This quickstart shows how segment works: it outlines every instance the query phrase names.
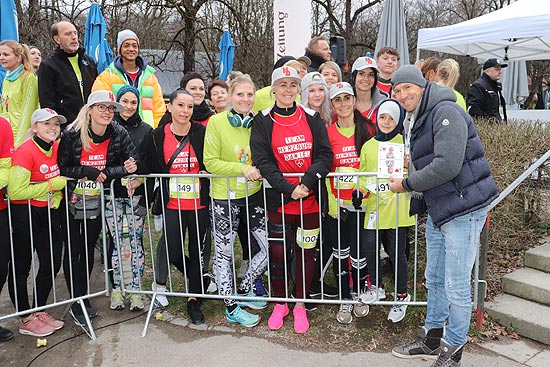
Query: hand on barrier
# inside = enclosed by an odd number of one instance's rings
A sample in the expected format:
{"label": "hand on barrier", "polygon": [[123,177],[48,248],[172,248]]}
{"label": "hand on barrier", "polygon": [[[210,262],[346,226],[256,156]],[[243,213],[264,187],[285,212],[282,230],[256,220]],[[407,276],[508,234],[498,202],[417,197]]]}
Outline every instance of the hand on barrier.
{"label": "hand on barrier", "polygon": [[243,174],[246,178],[247,180],[252,181],[256,181],[261,179],[262,177],[259,170],[255,167],[253,166],[249,166],[244,172]]}
{"label": "hand on barrier", "polygon": [[137,171],[137,165],[135,160],[133,157],[129,157],[124,163],[124,167],[128,173],[133,173]]}
{"label": "hand on barrier", "polygon": [[53,178],[50,180],[51,187],[56,191],[59,191],[63,189],[66,186],[67,182],[66,178],[62,176],[58,176]]}
{"label": "hand on barrier", "polygon": [[360,208],[361,210],[362,202],[364,196],[363,192],[357,189],[352,192],[352,203],[355,209],[359,210]]}
{"label": "hand on barrier", "polygon": [[127,188],[128,197],[129,196],[133,196],[134,193],[137,188],[141,185],[141,181],[138,179],[134,179],[136,178],[129,180],[126,186]]}
{"label": "hand on barrier", "polygon": [[306,197],[309,195],[309,191],[305,185],[299,184],[301,185],[296,186],[291,195],[291,198],[295,200],[298,200]]}
{"label": "hand on barrier", "polygon": [[97,175],[96,182],[103,183],[107,180],[107,175],[105,173],[101,172],[100,173],[98,176]]}

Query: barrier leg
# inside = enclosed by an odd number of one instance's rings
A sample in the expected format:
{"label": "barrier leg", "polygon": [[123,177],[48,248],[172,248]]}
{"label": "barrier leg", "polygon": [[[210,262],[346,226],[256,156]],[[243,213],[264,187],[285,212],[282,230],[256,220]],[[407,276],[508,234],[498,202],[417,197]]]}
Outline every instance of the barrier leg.
{"label": "barrier leg", "polygon": [[147,315],[145,324],[141,336],[145,338],[146,334],[150,321],[152,314],[156,307],[155,306],[156,299],[157,295],[157,293],[155,292],[152,297],[151,301]]}
{"label": "barrier leg", "polygon": [[81,325],[80,326],[84,331],[90,338],[91,339],[95,341],[96,340],[96,336],[94,331],[92,327],[92,324],[85,306],[83,299],[80,299],[76,302],[78,302],[81,308],[86,321],[87,330],[85,326]]}

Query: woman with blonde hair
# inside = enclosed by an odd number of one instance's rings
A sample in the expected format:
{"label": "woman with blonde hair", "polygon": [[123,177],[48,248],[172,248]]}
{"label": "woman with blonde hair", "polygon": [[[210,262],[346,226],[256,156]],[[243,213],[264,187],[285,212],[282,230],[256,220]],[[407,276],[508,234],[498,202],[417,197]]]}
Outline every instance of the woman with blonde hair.
{"label": "woman with blonde hair", "polygon": [[[58,161],[61,175],[76,179],[67,183],[68,206],[70,213],[68,217],[69,237],[64,259],[64,273],[71,298],[84,296],[90,293],[88,280],[94,264],[94,246],[102,229],[101,213],[102,209],[100,197],[102,186],[109,187],[112,180],[116,180],[114,186],[116,192],[122,190],[120,178],[137,171],[138,167],[137,156],[134,145],[126,129],[114,121],[115,111],[122,112],[125,108],[115,100],[115,95],[110,91],[100,90],[91,93],[74,122],[64,131],[60,141]],[[86,319],[80,305],[73,303],[70,312],[77,325],[86,325]],[[89,317],[92,318],[98,314],[86,297],[84,304]]]}
{"label": "woman with blonde hair", "polygon": [[34,111],[39,108],[38,95],[38,80],[30,60],[29,50],[27,46],[12,40],[5,40],[0,43],[0,65],[8,71],[3,81],[2,96],[0,104],[0,115],[9,121],[14,135],[14,146],[17,147],[25,140],[25,135],[27,131],[31,126],[31,116]]}
{"label": "woman with blonde hair", "polygon": [[[272,90],[276,100],[272,107],[257,114],[253,119],[250,143],[252,160],[260,170],[261,174],[272,186],[265,191],[268,216],[268,228],[270,255],[270,272],[273,295],[278,298],[289,297],[285,281],[286,275],[286,254],[295,251],[296,296],[296,304],[293,310],[295,331],[301,334],[306,333],[309,327],[304,301],[309,291],[314,275],[314,261],[315,249],[320,231],[320,213],[325,212],[326,192],[323,178],[329,173],[333,155],[325,126],[319,115],[311,110],[303,107],[295,102],[300,86],[301,80],[296,70],[286,65],[272,72]],[[283,325],[283,319],[289,314],[289,308],[286,302],[277,303],[267,323],[270,330],[279,330]],[[303,177],[283,177],[284,173],[303,173]]]}
{"label": "woman with blonde hair", "polygon": [[305,75],[301,82],[301,97],[302,105],[313,110],[317,111],[320,115],[326,126],[332,125],[333,114],[329,99],[329,89],[323,76],[318,72],[312,72]]}
{"label": "woman with blonde hair", "polygon": [[[28,311],[32,308],[45,306],[51,292],[54,278],[61,267],[62,249],[61,221],[62,213],[60,205],[67,180],[60,175],[58,164],[58,139],[60,132],[60,126],[67,120],[50,109],[39,109],[32,114],[32,136],[17,148],[12,157],[8,185],[8,193],[11,204],[11,224],[13,228],[13,261],[10,266],[10,279],[9,290],[11,300],[18,312]],[[41,337],[46,336],[63,327],[64,323],[55,319],[44,311],[26,313],[19,319],[19,333]],[[32,306],[29,302],[28,283],[31,266],[35,269],[33,263],[35,250],[38,258],[38,271],[36,272],[33,292],[34,298]],[[10,282],[14,278],[14,285]]]}
{"label": "woman with blonde hair", "polygon": [[429,82],[436,82],[437,80],[437,69],[441,61],[439,58],[435,57],[431,57],[427,58],[422,65],[420,69],[425,79]]}
{"label": "woman with blonde hair", "polygon": [[335,84],[342,81],[342,73],[339,65],[332,61],[325,61],[319,68],[319,72],[325,79],[327,86],[329,90]]}
{"label": "woman with blonde hair", "polygon": [[[248,230],[250,238],[246,238],[247,244],[252,243],[253,237],[260,251],[254,252],[251,246],[243,248],[243,254],[247,253],[249,259],[245,273],[236,292],[242,296],[258,296],[253,290],[254,281],[262,276],[267,266],[267,234],[265,229],[264,202],[262,192],[262,176],[251,160],[250,144],[251,128],[253,119],[252,106],[254,102],[255,88],[254,84],[248,75],[242,75],[232,81],[229,91],[229,109],[212,117],[206,129],[204,155],[204,164],[210,173],[221,176],[229,176],[230,178],[213,178],[211,194],[213,200],[213,229],[215,241],[216,256],[214,261],[216,280],[220,295],[229,296],[234,294],[232,270],[233,249],[238,230],[243,223]],[[241,300],[225,299],[226,321],[238,323],[246,327],[252,327],[258,324],[261,318],[257,315],[248,312],[243,308],[260,309],[267,307],[267,301],[256,301],[244,298]]]}
{"label": "woman with blonde hair", "polygon": [[467,110],[465,100],[461,93],[455,90],[454,88],[458,80],[460,75],[459,66],[458,62],[453,59],[444,59],[439,65],[437,69],[437,73],[436,77],[439,84],[442,84],[447,86],[453,90],[455,94],[457,99],[456,103],[466,111]]}

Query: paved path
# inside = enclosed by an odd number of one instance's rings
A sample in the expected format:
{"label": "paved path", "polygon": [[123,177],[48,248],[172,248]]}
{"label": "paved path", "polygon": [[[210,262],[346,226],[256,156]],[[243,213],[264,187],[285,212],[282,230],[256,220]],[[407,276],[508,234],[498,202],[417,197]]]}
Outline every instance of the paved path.
{"label": "paved path", "polygon": [[[169,321],[152,321],[146,336],[142,339],[141,334],[146,319],[142,315],[132,320],[124,321],[135,314],[128,312],[106,312],[95,321],[97,340],[92,342],[86,335],[77,336],[82,331],[69,320],[64,329],[49,337],[47,348],[35,348],[36,338],[18,335],[12,341],[0,344],[0,366],[26,366],[32,361],[31,366],[167,366],[209,366],[238,367],[258,365],[264,367],[298,366],[303,367],[336,366],[409,366],[430,367],[431,360],[401,360],[388,353],[356,352],[345,353],[301,351],[298,346],[293,350],[265,339],[245,336],[229,328],[205,329],[192,326],[182,319],[173,319]],[[507,339],[501,342],[483,343],[484,347],[469,345],[463,359],[462,367],[479,366],[487,367],[548,366],[550,351],[535,343]],[[15,329],[15,320],[9,320],[5,325]]]}

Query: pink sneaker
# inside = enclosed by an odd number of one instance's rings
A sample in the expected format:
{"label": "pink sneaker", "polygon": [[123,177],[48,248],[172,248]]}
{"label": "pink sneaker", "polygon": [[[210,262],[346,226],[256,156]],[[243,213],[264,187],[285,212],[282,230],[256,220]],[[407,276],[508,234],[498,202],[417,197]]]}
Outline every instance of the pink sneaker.
{"label": "pink sneaker", "polygon": [[300,334],[304,334],[308,331],[309,327],[309,322],[307,316],[306,308],[304,307],[294,307],[293,311],[294,319],[294,329],[296,333]]}
{"label": "pink sneaker", "polygon": [[37,316],[33,314],[30,317],[27,322],[23,322],[23,319],[20,319],[19,324],[19,333],[26,335],[29,335],[38,337],[42,337],[50,335],[56,330],[53,327],[41,321]]}
{"label": "pink sneaker", "polygon": [[286,303],[284,304],[280,304],[276,303],[274,307],[273,311],[269,319],[268,320],[268,326],[270,330],[277,330],[281,328],[283,324],[283,318],[288,315],[289,311],[288,305]]}
{"label": "pink sneaker", "polygon": [[54,319],[52,316],[45,312],[39,312],[35,314],[38,319],[44,323],[52,327],[56,330],[60,329],[64,326],[64,322],[59,320]]}

